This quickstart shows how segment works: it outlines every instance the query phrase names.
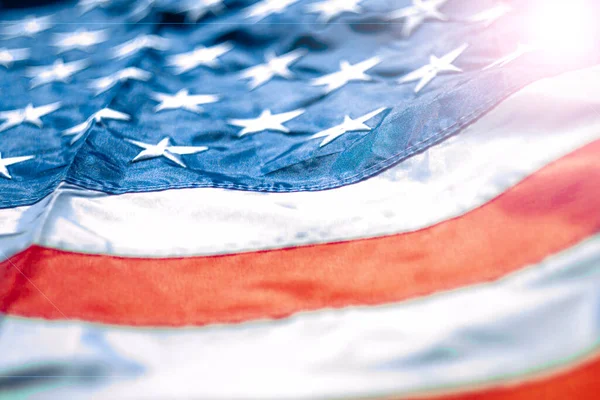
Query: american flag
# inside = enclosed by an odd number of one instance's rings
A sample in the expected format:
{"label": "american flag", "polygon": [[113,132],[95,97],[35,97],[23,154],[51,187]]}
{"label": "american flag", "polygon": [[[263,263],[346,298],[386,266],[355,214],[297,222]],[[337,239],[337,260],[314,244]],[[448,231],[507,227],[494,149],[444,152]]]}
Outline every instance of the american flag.
{"label": "american flag", "polygon": [[600,235],[600,38],[597,1],[395,0],[86,0],[76,1],[0,1],[0,398],[77,399],[379,399],[416,397],[431,399],[594,399],[600,389]]}

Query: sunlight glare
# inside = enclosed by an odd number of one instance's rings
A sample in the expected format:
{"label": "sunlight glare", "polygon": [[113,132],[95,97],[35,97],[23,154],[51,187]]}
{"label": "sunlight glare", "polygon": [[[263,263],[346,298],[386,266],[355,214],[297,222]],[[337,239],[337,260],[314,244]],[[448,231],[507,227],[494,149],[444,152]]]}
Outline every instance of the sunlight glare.
{"label": "sunlight glare", "polygon": [[595,22],[591,14],[593,9],[588,0],[573,0],[569,1],[549,0],[540,7],[532,17],[530,28],[530,38],[529,43],[536,48],[557,57],[577,57],[577,55],[584,55],[594,47]]}

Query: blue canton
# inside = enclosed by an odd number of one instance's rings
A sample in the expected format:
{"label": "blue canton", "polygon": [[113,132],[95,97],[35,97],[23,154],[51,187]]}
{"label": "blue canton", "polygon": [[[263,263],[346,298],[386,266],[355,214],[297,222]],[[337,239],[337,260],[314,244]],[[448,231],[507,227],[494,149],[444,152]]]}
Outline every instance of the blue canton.
{"label": "blue canton", "polygon": [[529,15],[544,2],[476,0],[259,0],[124,1],[84,0],[77,2],[28,1],[5,2],[0,19],[0,208],[31,204],[53,192],[62,182],[114,194],[179,188],[208,187],[277,192],[321,190],[351,184],[369,177],[457,133],[515,91],[535,80],[598,63],[600,51],[591,52],[586,59],[554,63],[522,42]]}

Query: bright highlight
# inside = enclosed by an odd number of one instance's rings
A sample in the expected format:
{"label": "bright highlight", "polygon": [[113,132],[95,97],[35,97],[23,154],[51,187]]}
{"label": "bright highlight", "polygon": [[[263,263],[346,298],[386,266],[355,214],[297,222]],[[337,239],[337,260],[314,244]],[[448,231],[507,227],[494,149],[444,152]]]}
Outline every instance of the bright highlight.
{"label": "bright highlight", "polygon": [[586,54],[593,49],[596,28],[592,10],[594,9],[588,0],[575,0],[567,1],[552,0],[545,3],[532,15],[529,44],[538,49],[557,57],[575,57]]}

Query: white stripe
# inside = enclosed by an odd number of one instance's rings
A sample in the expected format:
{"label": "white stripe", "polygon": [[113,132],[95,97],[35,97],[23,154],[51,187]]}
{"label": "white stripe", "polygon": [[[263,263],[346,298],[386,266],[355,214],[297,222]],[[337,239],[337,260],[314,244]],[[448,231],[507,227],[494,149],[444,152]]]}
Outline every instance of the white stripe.
{"label": "white stripe", "polygon": [[0,262],[19,251],[25,248],[35,241],[35,236],[39,233],[40,223],[43,221],[52,197],[50,195],[33,206],[28,206],[5,209],[0,209]]}
{"label": "white stripe", "polygon": [[[46,246],[81,252],[147,257],[166,257],[222,254],[364,238],[417,230],[463,214],[487,202],[547,164],[600,137],[600,67],[565,74],[534,83],[511,97],[460,134],[405,161],[378,176],[356,184],[328,191],[292,193],[261,193],[202,188],[128,194],[116,196],[69,187],[58,190],[55,203],[36,242]],[[6,211],[0,211],[1,220]]]}
{"label": "white stripe", "polygon": [[[486,383],[543,370],[594,350],[600,338],[600,235],[539,264],[499,281],[384,307],[368,307],[305,313],[282,321],[267,321],[231,326],[161,330],[110,327],[74,322],[48,322],[6,318],[0,326],[0,370],[3,375],[34,375],[47,370],[72,381],[70,389],[56,378],[55,390],[44,393],[51,398],[89,398],[89,394],[97,390],[97,398],[167,398],[248,399],[330,398],[410,393],[453,386]],[[87,374],[101,375],[97,378],[78,383],[74,377]]]}

